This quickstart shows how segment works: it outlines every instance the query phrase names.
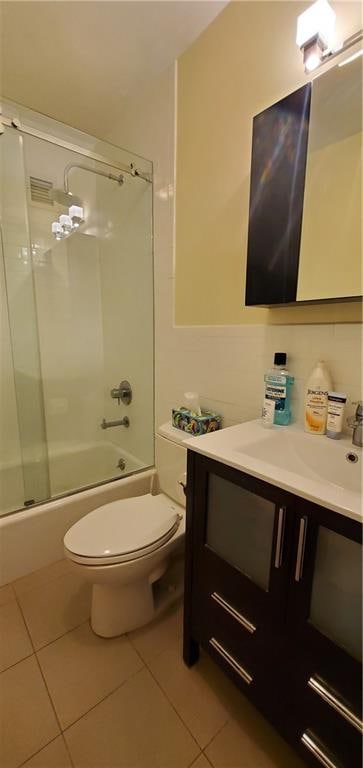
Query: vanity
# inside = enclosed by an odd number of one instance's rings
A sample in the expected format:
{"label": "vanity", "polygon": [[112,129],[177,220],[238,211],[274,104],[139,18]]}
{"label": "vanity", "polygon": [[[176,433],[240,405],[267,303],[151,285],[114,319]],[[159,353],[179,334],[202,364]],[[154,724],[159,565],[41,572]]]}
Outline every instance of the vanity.
{"label": "vanity", "polygon": [[258,420],[186,441],[188,465],[184,641],[184,661],[190,666],[197,662],[201,646],[297,751],[309,766],[331,768],[360,768],[362,727],[361,713],[362,583],[361,550],[362,522],[361,502],[362,452],[347,439],[332,441],[323,436],[307,435],[297,426],[264,428]]}

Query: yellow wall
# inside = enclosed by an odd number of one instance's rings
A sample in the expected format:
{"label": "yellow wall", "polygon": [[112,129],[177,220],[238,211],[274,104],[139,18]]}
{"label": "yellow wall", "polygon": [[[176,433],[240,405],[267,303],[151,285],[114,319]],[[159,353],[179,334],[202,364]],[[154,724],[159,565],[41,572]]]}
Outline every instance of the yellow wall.
{"label": "yellow wall", "polygon": [[[307,6],[299,2],[232,2],[178,61],[177,138],[176,216],[176,323],[181,324],[301,323],[343,322],[361,322],[361,305],[345,303],[268,309],[244,307],[252,128],[252,119],[255,114],[306,82],[300,53],[295,43],[296,20],[298,15]],[[346,37],[360,27],[360,3],[335,3],[339,25],[339,34]]]}

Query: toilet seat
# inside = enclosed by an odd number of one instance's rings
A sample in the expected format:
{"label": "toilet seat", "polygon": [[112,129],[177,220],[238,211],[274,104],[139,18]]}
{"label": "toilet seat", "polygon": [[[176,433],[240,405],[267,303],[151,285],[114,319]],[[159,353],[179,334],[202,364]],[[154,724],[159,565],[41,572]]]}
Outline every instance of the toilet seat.
{"label": "toilet seat", "polygon": [[69,529],[64,538],[64,545],[71,560],[86,565],[105,565],[126,562],[142,557],[153,552],[167,542],[177,531],[184,513],[183,508],[161,493],[155,496],[150,494],[116,501],[99,507],[85,516]]}

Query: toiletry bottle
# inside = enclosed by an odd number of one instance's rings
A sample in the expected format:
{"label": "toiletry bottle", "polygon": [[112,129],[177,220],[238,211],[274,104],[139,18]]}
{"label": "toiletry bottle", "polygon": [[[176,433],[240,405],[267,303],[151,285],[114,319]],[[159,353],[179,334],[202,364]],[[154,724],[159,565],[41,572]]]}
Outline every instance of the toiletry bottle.
{"label": "toiletry bottle", "polygon": [[275,353],[274,358],[274,367],[268,371],[265,376],[265,402],[269,400],[274,402],[275,406],[274,411],[274,424],[281,425],[288,425],[291,420],[291,411],[290,404],[291,400],[292,386],[294,382],[294,378],[289,372],[286,367],[287,356],[286,353]]}
{"label": "toiletry bottle", "polygon": [[345,406],[347,401],[347,394],[334,392],[328,391],[327,417],[326,432],[327,437],[334,439],[338,439],[341,437],[343,428],[343,422]]}
{"label": "toiletry bottle", "polygon": [[325,434],[327,417],[328,403],[328,392],[333,389],[331,377],[324,361],[318,361],[311,374],[308,381],[307,386],[305,404],[305,414],[304,419],[306,431],[312,434]]}

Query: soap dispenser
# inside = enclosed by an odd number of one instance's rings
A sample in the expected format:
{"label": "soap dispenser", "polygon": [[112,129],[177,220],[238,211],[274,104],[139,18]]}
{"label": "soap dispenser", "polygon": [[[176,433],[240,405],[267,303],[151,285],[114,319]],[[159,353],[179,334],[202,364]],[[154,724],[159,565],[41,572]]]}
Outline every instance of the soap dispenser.
{"label": "soap dispenser", "polygon": [[294,382],[294,378],[286,368],[287,358],[287,353],[278,352],[274,354],[274,366],[266,374],[264,378],[265,382],[265,401],[263,413],[271,413],[273,410],[273,423],[279,425],[287,426],[291,420],[291,409],[290,404],[291,400],[292,386]]}

